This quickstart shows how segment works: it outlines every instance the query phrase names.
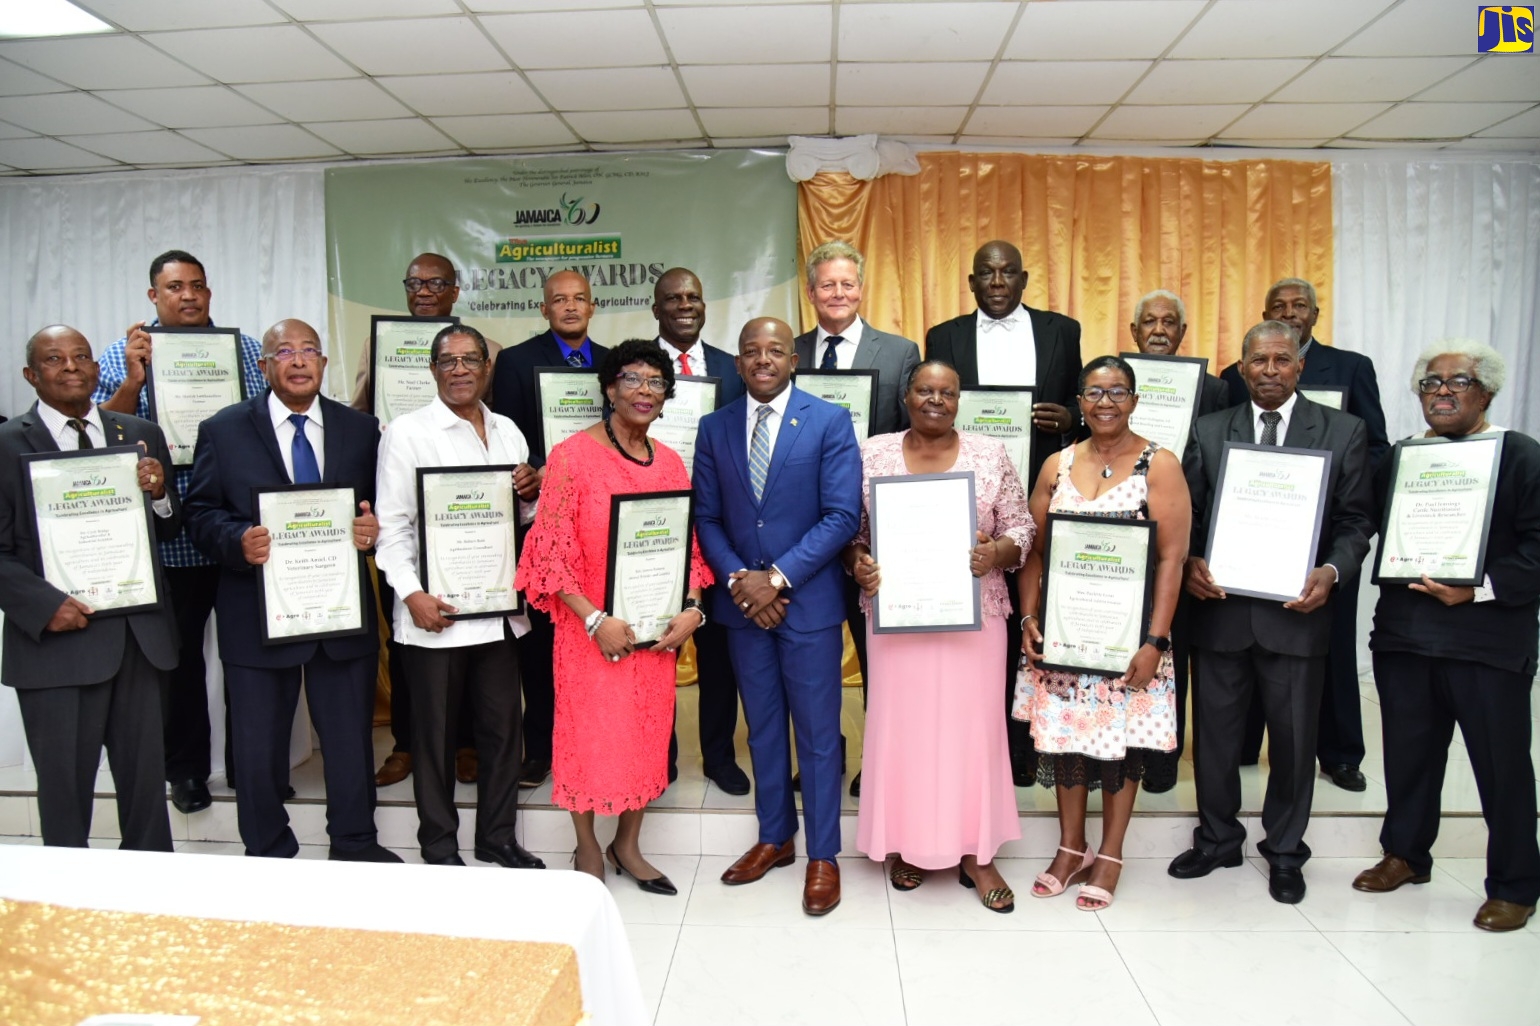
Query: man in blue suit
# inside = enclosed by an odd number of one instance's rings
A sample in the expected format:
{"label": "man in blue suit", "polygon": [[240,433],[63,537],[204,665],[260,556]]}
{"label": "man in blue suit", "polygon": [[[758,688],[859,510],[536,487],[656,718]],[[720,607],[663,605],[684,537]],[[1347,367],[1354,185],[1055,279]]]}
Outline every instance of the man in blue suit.
{"label": "man in blue suit", "polygon": [[370,589],[363,589],[363,633],[318,641],[306,638],[263,644],[256,568],[267,561],[271,542],[268,527],[255,525],[253,489],[317,483],[354,489],[359,515],[336,511],[351,524],[354,548],[368,551],[379,535],[372,511],[379,430],[375,418],[318,395],[326,362],[315,330],[299,320],[282,320],[263,336],[261,367],[270,387],[261,394],[221,411],[201,424],[185,516],[192,542],[221,568],[216,603],[219,649],[227,684],[235,739],[238,828],[248,856],[293,857],[299,848],[282,801],[288,780],[289,737],[302,679],[324,761],[331,860],[401,862],[401,858],[378,844],[374,820],[375,797],[372,722],[378,643],[375,607]]}
{"label": "man in blue suit", "polygon": [[790,379],[797,362],[792,329],[779,319],[751,320],[740,333],[737,365],[748,394],[701,420],[694,473],[697,527],[702,551],[717,577],[729,585],[713,595],[712,619],[726,626],[749,729],[760,841],[722,875],[726,884],[755,882],[773,867],[792,864],[797,826],[787,734],[788,713],[795,729],[802,786],[808,862],[802,906],[808,915],[824,915],[839,904],[840,743],[843,579],[837,556],[859,528],[861,461],[849,412],[791,387]]}

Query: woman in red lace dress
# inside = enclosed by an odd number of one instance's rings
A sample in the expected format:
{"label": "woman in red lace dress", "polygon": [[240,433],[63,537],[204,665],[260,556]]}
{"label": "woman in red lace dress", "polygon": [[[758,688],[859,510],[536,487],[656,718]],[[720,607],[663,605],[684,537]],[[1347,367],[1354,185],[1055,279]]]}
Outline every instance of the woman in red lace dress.
{"label": "woman in red lace dress", "polygon": [[[521,555],[516,582],[533,606],[549,613],[555,625],[555,707],[552,800],[572,813],[577,840],[574,861],[578,868],[603,879],[605,855],[618,872],[632,875],[644,890],[674,895],[674,885],[642,857],[638,841],[645,806],[666,789],[667,746],[674,719],[676,649],[705,621],[699,591],[713,580],[693,538],[688,600],[653,648],[637,648],[630,625],[604,611],[611,497],[620,494],[688,489],[691,481],[678,454],[646,436],[673,391],[673,367],[652,340],[630,340],[609,351],[597,371],[610,409],[603,420],[552,448],[547,462],[535,522]],[[615,841],[603,853],[595,836],[595,813],[620,816]]]}

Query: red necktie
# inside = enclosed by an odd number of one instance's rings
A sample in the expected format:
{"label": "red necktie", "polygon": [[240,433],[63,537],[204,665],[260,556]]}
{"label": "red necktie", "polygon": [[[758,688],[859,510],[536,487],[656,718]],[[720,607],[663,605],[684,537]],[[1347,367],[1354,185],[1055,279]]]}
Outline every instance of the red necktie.
{"label": "red necktie", "polygon": [[689,358],[687,353],[681,352],[679,358],[681,373],[687,376],[692,375],[692,371],[689,362]]}

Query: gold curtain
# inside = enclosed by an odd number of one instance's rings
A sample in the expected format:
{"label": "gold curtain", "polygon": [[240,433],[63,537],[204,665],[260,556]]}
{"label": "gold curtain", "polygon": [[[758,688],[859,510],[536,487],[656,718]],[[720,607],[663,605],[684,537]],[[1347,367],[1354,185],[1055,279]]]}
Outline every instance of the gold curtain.
{"label": "gold curtain", "polygon": [[[926,328],[976,308],[966,282],[975,250],[986,241],[1002,238],[1019,246],[1029,275],[1025,302],[1077,318],[1083,326],[1082,357],[1086,360],[1132,347],[1127,328],[1138,297],[1160,287],[1182,296],[1190,323],[1183,354],[1208,356],[1214,374],[1237,358],[1244,331],[1260,319],[1267,286],[1282,277],[1299,277],[1315,283],[1323,313],[1318,333],[1330,339],[1333,238],[1330,164],[1265,160],[1227,162],[1190,159],[933,152],[919,155],[921,174],[859,181],[844,173],[823,172],[799,187],[799,261],[822,242],[844,238],[862,251],[867,259],[862,315],[877,326],[923,343]],[[801,322],[806,330],[816,322],[804,295]]]}

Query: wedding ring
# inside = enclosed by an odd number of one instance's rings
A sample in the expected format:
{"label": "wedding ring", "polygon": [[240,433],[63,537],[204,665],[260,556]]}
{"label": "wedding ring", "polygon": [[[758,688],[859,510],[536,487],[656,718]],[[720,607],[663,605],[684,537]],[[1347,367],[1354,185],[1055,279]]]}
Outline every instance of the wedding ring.
{"label": "wedding ring", "polygon": [[152,473],[149,478],[149,484],[154,485],[158,483],[158,476]]}
{"label": "wedding ring", "polygon": [[616,655],[612,655],[609,659],[613,662],[618,662],[620,658],[618,654]]}

